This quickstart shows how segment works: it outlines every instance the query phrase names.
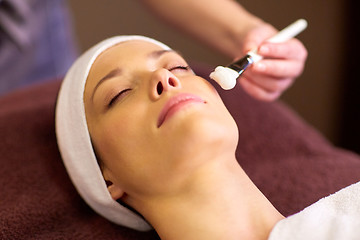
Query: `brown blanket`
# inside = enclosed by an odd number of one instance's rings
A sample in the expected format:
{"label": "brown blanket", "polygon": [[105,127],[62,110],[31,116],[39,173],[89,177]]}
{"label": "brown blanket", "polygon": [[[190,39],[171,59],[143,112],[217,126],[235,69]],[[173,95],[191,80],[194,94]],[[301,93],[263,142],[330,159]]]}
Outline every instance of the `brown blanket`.
{"label": "brown blanket", "polygon": [[[69,179],[62,163],[57,147],[54,130],[54,111],[56,96],[60,84],[58,80],[8,94],[0,99],[0,235],[0,239],[118,239],[122,240],[147,239],[159,239],[154,231],[144,233],[138,232],[112,224],[95,213],[86,205],[76,192]],[[288,215],[298,211],[322,197],[360,180],[360,156],[333,147],[315,130],[302,121],[299,117],[280,102],[270,103],[259,102],[249,97],[238,86],[233,91],[219,91],[238,124],[240,132],[240,141],[237,151],[238,160],[250,177],[260,189],[283,214]],[[207,69],[197,69],[201,75],[208,76]]]}

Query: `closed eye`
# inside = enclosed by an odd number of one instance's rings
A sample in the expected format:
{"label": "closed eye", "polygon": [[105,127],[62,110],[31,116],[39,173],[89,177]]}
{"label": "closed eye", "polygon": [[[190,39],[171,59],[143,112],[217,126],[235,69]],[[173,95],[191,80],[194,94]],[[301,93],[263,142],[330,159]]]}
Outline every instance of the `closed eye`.
{"label": "closed eye", "polygon": [[116,94],[110,101],[108,104],[109,109],[111,107],[112,107],[113,104],[117,101],[121,99],[131,90],[133,89],[129,88],[127,89],[125,89]]}
{"label": "closed eye", "polygon": [[184,66],[180,65],[178,66],[172,67],[168,70],[170,71],[183,70],[187,71],[191,69],[190,68],[189,66]]}

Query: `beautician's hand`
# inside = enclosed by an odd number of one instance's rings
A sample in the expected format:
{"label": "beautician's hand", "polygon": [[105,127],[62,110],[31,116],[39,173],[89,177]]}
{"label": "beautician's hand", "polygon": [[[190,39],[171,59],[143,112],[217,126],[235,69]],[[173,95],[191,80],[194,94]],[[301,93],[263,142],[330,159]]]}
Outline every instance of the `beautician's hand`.
{"label": "beautician's hand", "polygon": [[246,70],[238,80],[246,92],[255,98],[266,101],[271,101],[277,99],[285,90],[291,86],[295,79],[297,77],[302,73],[307,56],[307,51],[303,44],[298,40],[294,38],[283,43],[269,43],[265,41],[277,33],[277,31],[271,25],[263,24],[248,32],[244,39],[243,50],[243,54],[255,48],[258,48],[258,54],[262,55],[264,59],[254,64]]}
{"label": "beautician's hand", "polygon": [[[254,48],[260,47],[259,53],[266,58],[250,67],[239,79],[240,83],[249,94],[258,99],[269,101],[273,100],[279,97],[283,91],[291,85],[296,77],[300,75],[303,69],[307,54],[306,50],[300,41],[293,39],[284,43],[278,44],[268,44],[263,42],[277,33],[276,29],[250,13],[239,4],[238,1],[230,0],[165,0],[161,1],[157,0],[140,0],[146,5],[157,15],[168,22],[187,33],[188,33],[227,56],[231,58],[241,58],[250,50]],[[265,52],[266,46],[269,51]]]}

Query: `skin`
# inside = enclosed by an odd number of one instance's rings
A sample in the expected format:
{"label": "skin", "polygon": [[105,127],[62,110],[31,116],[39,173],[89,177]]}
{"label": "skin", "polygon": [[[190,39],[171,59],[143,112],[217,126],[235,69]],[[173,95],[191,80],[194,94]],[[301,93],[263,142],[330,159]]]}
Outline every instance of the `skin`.
{"label": "skin", "polygon": [[283,43],[269,43],[265,41],[279,31],[269,24],[250,13],[239,4],[238,1],[230,0],[181,0],[183,1],[173,0],[160,1],[158,0],[141,0],[148,8],[158,16],[174,26],[229,57],[234,60],[241,58],[249,51],[254,49],[258,49],[258,53],[266,59],[251,66],[246,72],[246,74],[239,78],[239,82],[248,94],[260,100],[267,101],[271,101],[277,99],[283,91],[292,85],[295,79],[302,73],[307,56],[307,51],[303,44],[297,39],[292,39]]}
{"label": "skin", "polygon": [[[236,161],[235,152],[238,140],[237,126],[215,90],[206,80],[193,74],[182,57],[174,52],[164,52],[159,46],[143,41],[129,41],[117,45],[103,52],[95,61],[90,71],[84,93],[84,99],[87,122],[94,147],[101,162],[103,175],[108,184],[109,192],[114,199],[120,199],[140,212],[154,227],[162,239],[267,239],[272,228],[282,217],[251,181]],[[178,105],[159,127],[158,119],[167,104],[183,94],[191,94],[196,99]],[[120,97],[113,100],[119,92],[124,92]]]}

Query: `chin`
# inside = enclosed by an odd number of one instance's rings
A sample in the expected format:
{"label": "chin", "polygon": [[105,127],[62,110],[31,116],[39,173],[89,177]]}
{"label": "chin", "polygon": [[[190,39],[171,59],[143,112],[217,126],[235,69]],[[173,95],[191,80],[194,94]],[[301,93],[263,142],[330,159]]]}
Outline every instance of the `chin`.
{"label": "chin", "polygon": [[225,151],[230,151],[235,153],[236,147],[238,143],[238,137],[239,137],[237,125],[229,113],[229,117],[224,116],[220,118],[213,117],[215,118],[195,118],[191,121],[185,121],[178,125],[176,129],[176,133],[179,136],[177,144],[177,151],[183,152],[181,153],[192,157],[202,155],[206,152],[217,152],[222,153]]}

